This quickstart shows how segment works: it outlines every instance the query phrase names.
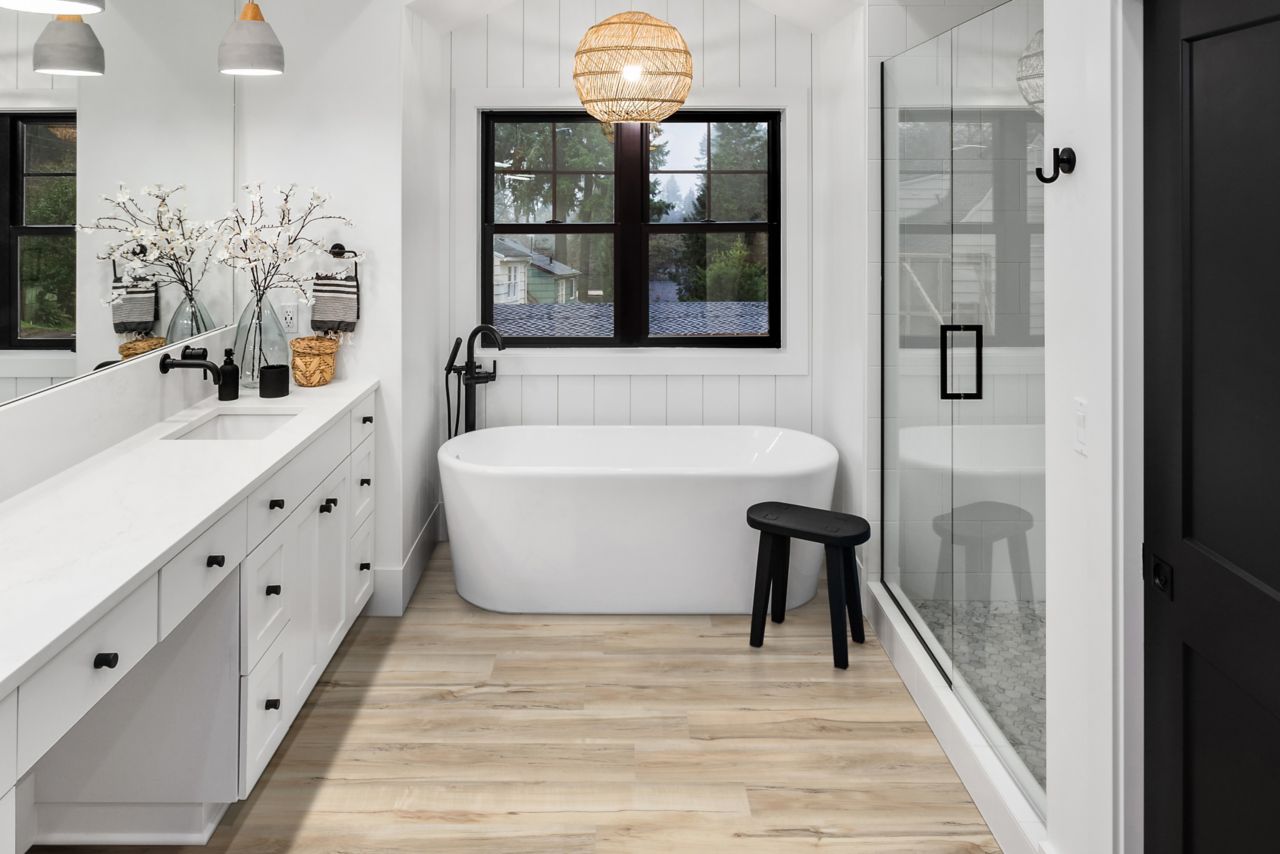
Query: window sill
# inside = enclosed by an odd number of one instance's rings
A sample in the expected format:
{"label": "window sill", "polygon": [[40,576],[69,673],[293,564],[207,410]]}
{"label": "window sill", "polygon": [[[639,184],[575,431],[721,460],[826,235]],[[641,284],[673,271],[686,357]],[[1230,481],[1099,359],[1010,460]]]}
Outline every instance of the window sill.
{"label": "window sill", "polygon": [[477,349],[478,355],[487,361],[498,360],[501,375],[802,375],[810,373],[807,353],[784,349],[649,348],[636,348],[509,348],[500,352],[491,348]]}
{"label": "window sill", "polygon": [[76,353],[69,350],[41,349],[0,350],[0,377],[9,378],[41,378],[74,376],[76,372]]}

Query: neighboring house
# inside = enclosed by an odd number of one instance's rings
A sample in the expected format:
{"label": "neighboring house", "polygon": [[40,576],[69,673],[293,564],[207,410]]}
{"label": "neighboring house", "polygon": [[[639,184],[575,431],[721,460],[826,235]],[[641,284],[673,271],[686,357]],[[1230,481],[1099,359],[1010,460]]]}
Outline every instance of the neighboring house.
{"label": "neighboring house", "polygon": [[499,237],[494,241],[494,304],[566,304],[579,302],[578,281],[583,276],[581,272],[546,255],[538,253],[514,239]]}

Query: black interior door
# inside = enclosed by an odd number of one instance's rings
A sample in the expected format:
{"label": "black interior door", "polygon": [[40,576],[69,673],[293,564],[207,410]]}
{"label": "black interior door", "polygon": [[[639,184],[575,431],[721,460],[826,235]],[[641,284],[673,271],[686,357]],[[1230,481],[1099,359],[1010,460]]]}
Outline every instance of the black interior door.
{"label": "black interior door", "polygon": [[1147,852],[1260,852],[1280,849],[1280,539],[1280,280],[1280,167],[1274,154],[1280,135],[1280,0],[1146,0],[1146,216],[1145,707],[1145,816]]}

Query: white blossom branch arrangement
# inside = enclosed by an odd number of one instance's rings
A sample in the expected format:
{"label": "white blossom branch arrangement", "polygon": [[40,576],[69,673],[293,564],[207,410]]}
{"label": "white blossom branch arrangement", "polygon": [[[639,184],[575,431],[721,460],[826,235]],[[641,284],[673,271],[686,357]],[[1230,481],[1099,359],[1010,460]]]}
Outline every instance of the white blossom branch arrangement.
{"label": "white blossom branch arrangement", "polygon": [[313,189],[303,198],[296,185],[275,188],[280,201],[269,211],[261,184],[248,184],[244,188],[248,195],[248,209],[234,208],[219,225],[219,244],[215,254],[218,262],[245,275],[255,301],[261,302],[272,289],[294,289],[302,300],[311,303],[312,299],[304,287],[320,274],[318,268],[331,265],[334,259],[328,250],[311,232],[322,224],[352,225],[347,218],[322,212],[329,198]]}
{"label": "white blossom branch arrangement", "polygon": [[122,184],[115,196],[101,196],[111,207],[110,213],[97,219],[92,224],[76,226],[82,233],[109,232],[116,235],[97,256],[99,260],[120,262],[131,279],[148,279],[161,287],[175,284],[181,287],[188,299],[193,300],[210,267],[220,226],[220,222],[198,222],[188,216],[185,207],[175,203],[174,197],[186,187],[145,186],[136,197]]}

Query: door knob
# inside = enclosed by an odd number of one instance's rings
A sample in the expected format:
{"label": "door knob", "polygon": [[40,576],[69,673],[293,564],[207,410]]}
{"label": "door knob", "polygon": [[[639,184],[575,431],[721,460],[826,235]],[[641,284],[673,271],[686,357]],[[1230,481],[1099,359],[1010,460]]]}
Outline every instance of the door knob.
{"label": "door knob", "polygon": [[282,499],[270,499],[269,502],[269,510],[284,509],[285,507],[285,501]]}
{"label": "door knob", "polygon": [[282,591],[282,586],[277,584],[269,585],[265,588],[265,596],[281,595]]}
{"label": "door knob", "polygon": [[279,710],[281,707],[281,701],[278,699],[267,699],[264,705],[265,709],[270,711],[275,710]]}
{"label": "door knob", "polygon": [[371,570],[371,563],[364,562],[359,564],[359,571],[367,571]]}
{"label": "door knob", "polygon": [[117,667],[119,662],[119,655],[116,653],[99,653],[94,657],[93,665],[95,669],[113,669]]}
{"label": "door knob", "polygon": [[226,559],[224,555],[212,555],[207,558],[206,566],[209,568],[218,567],[225,567],[225,563]]}

